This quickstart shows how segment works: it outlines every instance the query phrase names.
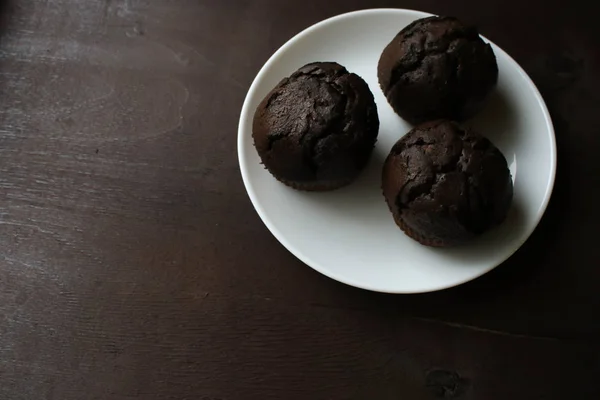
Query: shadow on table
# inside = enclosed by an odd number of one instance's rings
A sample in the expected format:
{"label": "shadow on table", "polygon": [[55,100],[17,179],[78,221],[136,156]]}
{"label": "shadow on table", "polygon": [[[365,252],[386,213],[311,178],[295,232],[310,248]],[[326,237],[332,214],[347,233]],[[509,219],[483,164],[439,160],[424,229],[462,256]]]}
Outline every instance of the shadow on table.
{"label": "shadow on table", "polygon": [[8,11],[13,2],[13,0],[0,0],[0,18],[4,19],[8,13]]}

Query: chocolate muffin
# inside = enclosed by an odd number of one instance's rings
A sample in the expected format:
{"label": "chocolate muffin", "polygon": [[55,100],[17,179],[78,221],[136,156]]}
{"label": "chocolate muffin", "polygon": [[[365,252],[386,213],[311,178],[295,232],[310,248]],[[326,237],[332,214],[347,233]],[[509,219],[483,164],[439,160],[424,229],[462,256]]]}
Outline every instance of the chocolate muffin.
{"label": "chocolate muffin", "polygon": [[441,118],[456,120],[462,120],[475,114],[482,106],[484,101],[497,82],[498,68],[492,48],[481,39],[475,27],[466,25],[454,18],[433,16],[415,21],[399,32],[383,51],[378,64],[378,76],[380,85],[388,101],[397,114],[409,122],[415,124]]}
{"label": "chocolate muffin", "polygon": [[331,62],[318,62],[305,65],[290,76],[282,80],[262,101],[255,112],[253,123],[253,135],[254,143],[263,164],[275,178],[287,185],[300,190],[321,191],[339,188],[352,182],[366,165],[374,147],[378,133],[379,121],[373,95],[364,80],[357,75],[349,72],[341,65]]}
{"label": "chocolate muffin", "polygon": [[457,123],[446,120],[438,120],[415,127],[394,145],[384,164],[382,179],[382,187],[385,198],[397,224],[407,235],[425,245],[439,247],[459,245],[501,223],[507,215],[513,197],[513,184],[505,157],[489,140],[472,131],[461,128]]}

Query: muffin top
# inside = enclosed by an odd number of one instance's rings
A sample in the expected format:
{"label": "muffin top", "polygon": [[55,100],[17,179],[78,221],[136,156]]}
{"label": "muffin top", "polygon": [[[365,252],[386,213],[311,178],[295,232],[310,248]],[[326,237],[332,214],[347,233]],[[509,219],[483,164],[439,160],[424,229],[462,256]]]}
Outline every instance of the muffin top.
{"label": "muffin top", "polygon": [[378,76],[380,85],[389,102],[397,113],[412,124],[442,118],[460,120],[470,117],[480,109],[485,98],[497,82],[498,68],[492,48],[481,39],[475,27],[466,25],[452,17],[428,17],[414,22],[399,32],[383,51],[378,66]]}
{"label": "muffin top", "polygon": [[474,132],[462,128],[456,123],[444,119],[423,124],[413,129],[394,145],[384,165],[382,186],[385,198],[392,213],[418,235],[448,245],[459,244],[481,233],[503,221],[511,204],[513,191],[512,181],[505,157],[489,140]]}
{"label": "muffin top", "polygon": [[367,84],[357,75],[349,72],[341,65],[331,62],[319,62],[306,65],[287,78],[283,79],[264,99],[255,112],[253,124],[253,136],[255,145],[264,165],[274,176],[283,181],[333,183],[353,179],[366,164],[376,140],[379,124],[375,102]]}

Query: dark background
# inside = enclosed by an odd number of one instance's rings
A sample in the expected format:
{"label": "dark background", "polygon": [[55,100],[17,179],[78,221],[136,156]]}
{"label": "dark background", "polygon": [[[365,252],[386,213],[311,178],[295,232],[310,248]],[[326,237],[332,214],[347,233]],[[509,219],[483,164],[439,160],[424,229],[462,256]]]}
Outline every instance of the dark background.
{"label": "dark background", "polygon": [[[203,400],[336,399],[600,399],[600,258],[598,253],[600,116],[600,28],[597,6],[582,0],[402,1],[346,0],[288,2],[275,0],[177,1],[3,0],[0,30],[0,399],[198,399]],[[481,32],[512,55],[532,77],[546,100],[556,128],[559,167],[553,199],[538,229],[517,254],[490,274],[459,288],[425,295],[383,295],[350,288],[323,277],[294,258],[270,234],[253,209],[241,182],[236,153],[237,120],[246,91],[264,61],[291,36],[319,20],[347,11],[382,6],[409,8],[455,16],[478,25]]]}

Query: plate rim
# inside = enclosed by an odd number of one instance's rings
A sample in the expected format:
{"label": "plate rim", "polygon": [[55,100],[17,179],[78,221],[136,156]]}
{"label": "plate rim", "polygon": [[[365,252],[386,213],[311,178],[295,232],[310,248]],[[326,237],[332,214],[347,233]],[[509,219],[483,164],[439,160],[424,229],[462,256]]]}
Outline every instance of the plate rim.
{"label": "plate rim", "polygon": [[370,8],[343,13],[325,19],[315,23],[302,30],[289,39],[273,53],[263,65],[253,80],[244,99],[239,119],[237,141],[238,161],[244,186],[254,208],[261,220],[274,237],[293,255],[302,262],[314,270],[330,278],[346,285],[375,292],[394,294],[413,294],[434,292],[456,287],[479,278],[505,262],[530,238],[545,214],[553,191],[556,177],[557,161],[556,135],[550,114],[546,104],[539,90],[533,81],[521,66],[504,50],[483,35],[479,35],[494,47],[494,52],[499,51],[512,63],[516,70],[529,84],[538,103],[541,107],[550,141],[550,177],[546,186],[542,203],[534,222],[520,241],[516,243],[514,248],[506,252],[506,257],[501,261],[488,267],[465,279],[445,285],[439,285],[426,290],[419,289],[413,290],[391,290],[387,288],[383,289],[344,278],[312,261],[300,251],[295,248],[273,224],[259,201],[250,181],[249,172],[244,166],[247,162],[244,152],[244,127],[253,110],[250,110],[250,100],[266,73],[277,60],[280,54],[284,52],[302,37],[326,25],[363,14],[392,13],[411,14],[419,19],[435,15],[430,13],[411,9],[395,8]]}

